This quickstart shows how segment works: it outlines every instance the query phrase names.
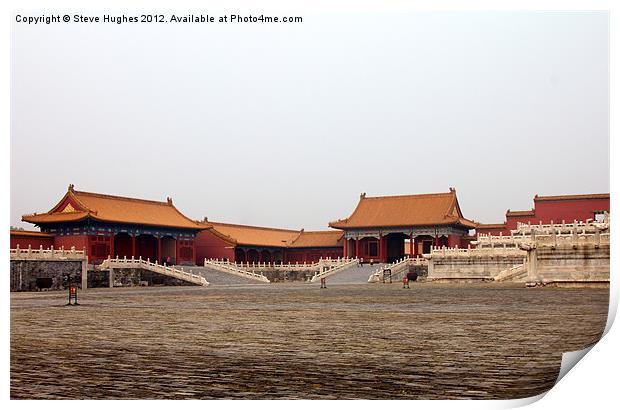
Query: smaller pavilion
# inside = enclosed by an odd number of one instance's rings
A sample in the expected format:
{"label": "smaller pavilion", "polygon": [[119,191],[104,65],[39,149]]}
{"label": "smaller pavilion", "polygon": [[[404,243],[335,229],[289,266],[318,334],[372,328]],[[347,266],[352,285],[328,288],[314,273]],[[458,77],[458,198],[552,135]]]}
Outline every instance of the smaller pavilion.
{"label": "smaller pavilion", "polygon": [[237,262],[262,263],[283,263],[284,259],[284,248],[300,231],[293,230],[207,221],[206,219],[201,224],[207,228],[197,236],[197,252],[199,258],[209,258],[226,259]]}
{"label": "smaller pavilion", "polygon": [[207,221],[206,219],[200,223],[206,228],[198,234],[196,240],[196,248],[198,260],[213,258],[245,263],[293,263],[316,262],[322,258],[337,258],[343,255],[342,246],[342,232],[337,230],[325,231],[315,231],[295,230]]}
{"label": "smaller pavilion", "polygon": [[[372,260],[382,262],[392,262],[403,257],[406,253],[413,257],[430,252],[431,246],[466,247],[469,230],[476,228],[476,223],[463,217],[454,188],[450,188],[449,192],[413,195],[369,197],[364,193],[360,195],[359,203],[349,218],[330,222],[328,226],[344,231],[344,256],[361,258],[366,262]],[[409,250],[405,250],[405,239],[409,239]]]}

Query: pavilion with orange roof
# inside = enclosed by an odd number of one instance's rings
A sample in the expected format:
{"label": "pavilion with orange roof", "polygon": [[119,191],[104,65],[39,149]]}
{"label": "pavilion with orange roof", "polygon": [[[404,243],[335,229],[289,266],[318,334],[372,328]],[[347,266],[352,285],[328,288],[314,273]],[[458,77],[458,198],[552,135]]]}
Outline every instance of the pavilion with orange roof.
{"label": "pavilion with orange roof", "polygon": [[296,230],[226,223],[209,221],[205,218],[201,223],[206,228],[197,235],[196,244],[198,259],[205,258],[227,259],[234,262],[265,263],[276,263],[315,262],[322,258],[336,258],[342,256],[342,232],[337,230],[325,231],[314,231]]}
{"label": "pavilion with orange roof", "polygon": [[391,262],[403,257],[405,253],[405,239],[409,240],[409,256],[429,253],[431,246],[467,246],[464,237],[477,226],[474,222],[463,217],[454,188],[450,188],[449,192],[443,193],[393,196],[367,197],[365,193],[361,194],[359,202],[350,217],[329,223],[330,227],[344,231],[344,256],[361,258],[367,261]]}
{"label": "pavilion with orange roof", "polygon": [[43,233],[54,235],[54,247],[86,249],[90,263],[97,263],[109,256],[132,257],[176,264],[195,264],[195,237],[200,230],[205,228],[181,213],[173,204],[170,197],[164,202],[77,191],[70,184],[67,192],[49,212],[24,215],[21,220],[38,225]]}

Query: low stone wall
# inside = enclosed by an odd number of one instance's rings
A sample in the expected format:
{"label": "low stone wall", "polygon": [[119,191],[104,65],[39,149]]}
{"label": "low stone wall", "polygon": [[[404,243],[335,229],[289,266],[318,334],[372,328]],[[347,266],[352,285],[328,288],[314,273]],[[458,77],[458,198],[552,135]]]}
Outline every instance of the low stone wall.
{"label": "low stone wall", "polygon": [[10,291],[62,290],[72,286],[81,286],[82,274],[82,262],[78,261],[47,261],[25,260],[10,260]]}
{"label": "low stone wall", "polygon": [[87,277],[87,288],[94,288],[109,287],[109,271],[89,270]]}
{"label": "low stone wall", "polygon": [[475,255],[471,256],[463,255],[433,255],[429,258],[428,277],[428,281],[476,281],[491,280],[502,271],[525,262],[526,256],[526,252],[522,252],[522,256],[513,254],[503,255],[498,254],[492,255]]}
{"label": "low stone wall", "polygon": [[572,284],[576,285],[588,283],[595,284],[609,283],[610,277],[610,244],[597,245],[591,244],[581,244],[577,246],[561,246],[557,247],[541,246],[528,251],[528,273],[526,282],[548,284],[553,283]]}
{"label": "low stone wall", "polygon": [[420,281],[420,282],[428,280],[428,265],[411,265],[408,272],[407,276],[410,281]]}

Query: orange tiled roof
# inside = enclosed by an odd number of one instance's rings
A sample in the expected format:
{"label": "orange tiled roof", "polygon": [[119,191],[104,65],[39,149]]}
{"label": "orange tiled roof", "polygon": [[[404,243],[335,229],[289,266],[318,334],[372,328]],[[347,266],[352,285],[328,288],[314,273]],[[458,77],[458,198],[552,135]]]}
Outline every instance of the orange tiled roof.
{"label": "orange tiled roof", "polygon": [[211,231],[232,243],[239,245],[277,247],[284,247],[295,239],[299,235],[300,231],[296,230],[262,227],[215,222],[207,222],[212,226]]}
{"label": "orange tiled roof", "polygon": [[21,220],[40,225],[49,223],[77,221],[89,218],[96,220],[107,222],[123,223],[193,229],[203,229],[205,228],[185,216],[175,208],[170,198],[165,202],[155,201],[78,191],[75,191],[70,184],[68,191],[58,204],[47,213],[24,215]]}
{"label": "orange tiled roof", "polygon": [[471,228],[475,228],[475,223],[463,217],[458,202],[455,190],[451,188],[448,193],[441,193],[395,196],[368,197],[364,194],[360,195],[360,200],[355,210],[349,218],[328,223],[330,227],[342,229],[353,228],[388,227],[399,227],[427,225],[446,225],[459,224]]}
{"label": "orange tiled roof", "polygon": [[37,237],[41,237],[52,238],[55,236],[52,234],[50,234],[38,231],[16,230],[10,230],[10,235],[13,236],[20,236]]}
{"label": "orange tiled roof", "polygon": [[576,200],[599,199],[610,199],[610,193],[603,193],[601,194],[586,194],[568,195],[546,196],[540,196],[536,195],[534,198],[534,202],[541,201],[548,201],[571,200]]}
{"label": "orange tiled roof", "polygon": [[344,235],[342,231],[304,231],[302,230],[297,237],[289,245],[290,248],[305,248],[328,247],[341,247],[343,243],[342,239]]}

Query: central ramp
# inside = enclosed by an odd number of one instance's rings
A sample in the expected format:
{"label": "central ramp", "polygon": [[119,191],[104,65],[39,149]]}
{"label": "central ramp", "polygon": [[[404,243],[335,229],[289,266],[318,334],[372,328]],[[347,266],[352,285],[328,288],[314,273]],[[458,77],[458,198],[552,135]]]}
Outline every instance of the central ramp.
{"label": "central ramp", "polygon": [[368,279],[371,274],[378,269],[385,265],[383,264],[365,264],[360,266],[355,263],[347,268],[326,277],[327,283],[330,284],[364,284],[368,283]]}

